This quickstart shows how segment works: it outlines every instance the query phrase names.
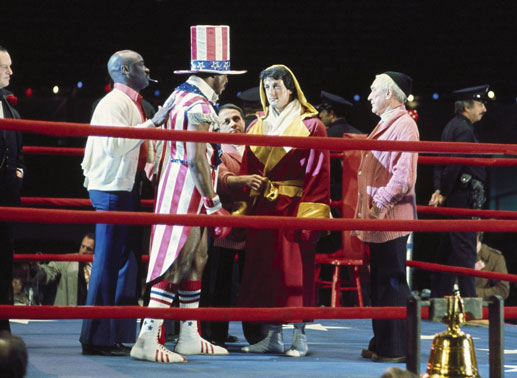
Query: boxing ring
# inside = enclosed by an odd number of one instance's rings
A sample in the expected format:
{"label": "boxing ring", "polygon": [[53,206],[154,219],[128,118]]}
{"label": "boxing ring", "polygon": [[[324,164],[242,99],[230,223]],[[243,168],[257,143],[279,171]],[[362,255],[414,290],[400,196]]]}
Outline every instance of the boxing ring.
{"label": "boxing ring", "polygon": [[[23,336],[29,351],[28,377],[81,376],[139,377],[182,376],[302,376],[378,377],[391,365],[371,362],[360,357],[360,350],[366,346],[371,336],[371,319],[407,319],[411,328],[414,351],[408,354],[408,367],[424,372],[428,357],[432,335],[445,329],[444,324],[426,321],[429,316],[428,308],[416,298],[410,298],[408,307],[354,307],[246,308],[152,309],[136,306],[119,307],[65,306],[0,306],[0,318],[27,319],[12,322],[13,333]],[[326,230],[407,230],[415,232],[483,231],[492,232],[517,232],[517,212],[442,208],[418,206],[418,213],[479,217],[484,219],[453,221],[431,220],[406,221],[358,219],[304,219],[289,217],[190,215],[169,215],[135,212],[105,212],[27,207],[0,207],[0,221],[23,222],[92,224],[98,223],[142,225],[163,224],[182,224],[192,226],[217,226]],[[190,356],[187,364],[166,365],[145,363],[126,357],[83,356],[78,342],[82,318],[136,318],[151,317],[175,320],[187,319],[230,321],[230,333],[239,337],[239,343],[229,343],[230,356]],[[336,150],[399,150],[429,153],[463,153],[517,155],[517,145],[428,142],[392,142],[313,137],[309,138],[226,134],[99,126],[81,124],[1,119],[0,128],[65,137],[82,137],[93,135],[133,138],[297,147]],[[240,321],[254,322],[267,321],[287,322],[295,318],[316,319],[307,331],[311,352],[307,357],[296,359],[274,355],[251,355],[238,352],[246,343],[240,329]],[[483,307],[483,319],[490,319],[496,330],[479,327],[462,327],[475,338],[478,366],[482,377],[517,374],[517,334],[517,327],[497,321],[493,307]],[[423,155],[419,157],[419,164],[468,163],[472,165],[501,166],[517,166],[517,159],[470,158],[427,156]],[[407,266],[419,269],[445,271],[517,282],[517,275],[486,272],[409,260]],[[89,199],[29,197],[22,200],[24,206],[90,206]],[[88,261],[92,256],[44,254],[15,256],[15,260],[49,260]],[[24,153],[81,155],[84,149],[27,146]],[[517,307],[500,308],[499,319],[517,319]],[[498,332],[501,339],[496,344],[491,335]],[[496,353],[504,353],[504,362],[497,358]],[[143,201],[143,206],[152,206],[152,201]]]}

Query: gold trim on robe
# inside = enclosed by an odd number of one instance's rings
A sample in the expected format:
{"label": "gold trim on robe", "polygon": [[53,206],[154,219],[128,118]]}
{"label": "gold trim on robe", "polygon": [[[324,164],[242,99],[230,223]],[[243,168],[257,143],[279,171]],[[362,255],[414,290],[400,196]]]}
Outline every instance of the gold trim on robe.
{"label": "gold trim on robe", "polygon": [[328,205],[321,203],[301,202],[298,208],[297,217],[312,218],[330,218],[330,208]]}
{"label": "gold trim on robe", "polygon": [[[259,146],[250,146],[250,149],[256,157],[264,166],[264,172],[265,174],[273,169],[278,163],[287,153],[283,147]],[[306,113],[296,118],[286,129],[283,135],[306,137],[310,135],[309,131],[302,120],[306,117]],[[262,128],[263,120],[258,118],[258,121],[252,126],[248,132],[248,134],[255,135],[264,135]]]}

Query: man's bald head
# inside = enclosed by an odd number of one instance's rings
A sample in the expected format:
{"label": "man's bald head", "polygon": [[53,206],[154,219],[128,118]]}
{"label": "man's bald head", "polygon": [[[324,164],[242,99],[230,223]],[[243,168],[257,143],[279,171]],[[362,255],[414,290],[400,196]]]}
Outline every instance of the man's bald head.
{"label": "man's bald head", "polygon": [[134,51],[130,50],[121,50],[112,55],[109,60],[107,66],[109,74],[114,83],[119,83],[124,84],[138,91],[147,87],[149,83],[148,79],[149,69],[145,65],[142,56]]}

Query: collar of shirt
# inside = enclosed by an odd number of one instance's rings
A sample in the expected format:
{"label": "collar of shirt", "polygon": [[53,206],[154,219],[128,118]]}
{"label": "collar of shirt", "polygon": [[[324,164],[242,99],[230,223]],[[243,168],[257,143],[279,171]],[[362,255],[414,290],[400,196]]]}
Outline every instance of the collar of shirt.
{"label": "collar of shirt", "polygon": [[403,105],[398,106],[398,107],[386,110],[380,117],[381,117],[381,122],[383,122],[387,120],[393,113],[394,111]]}
{"label": "collar of shirt", "polygon": [[0,98],[0,118],[4,118],[3,107],[2,101]]}
{"label": "collar of shirt", "polygon": [[127,95],[132,100],[136,103],[141,103],[142,96],[135,90],[121,83],[115,83],[113,87],[121,91]]}
{"label": "collar of shirt", "polygon": [[215,92],[204,80],[197,76],[193,75],[188,78],[187,83],[188,83],[195,86],[199,88],[199,89],[207,99],[215,105],[217,102],[219,98],[217,94]]}
{"label": "collar of shirt", "polygon": [[381,119],[373,131],[369,134],[368,139],[376,138],[381,133],[387,130],[391,125],[393,121],[392,121],[394,117],[399,117],[401,112],[406,110],[404,104],[395,108],[389,110],[385,112],[381,115]]}

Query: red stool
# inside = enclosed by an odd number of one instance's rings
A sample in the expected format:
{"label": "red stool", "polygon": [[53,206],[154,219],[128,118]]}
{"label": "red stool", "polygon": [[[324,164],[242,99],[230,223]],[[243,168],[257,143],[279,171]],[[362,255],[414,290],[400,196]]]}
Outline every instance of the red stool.
{"label": "red stool", "polygon": [[[342,233],[342,249],[330,254],[316,254],[315,261],[315,283],[314,287],[316,297],[318,289],[331,288],[331,307],[341,306],[341,291],[356,291],[357,297],[357,303],[360,308],[364,305],[362,294],[359,268],[368,265],[368,255],[367,246],[357,238],[351,235],[351,230],[344,230]],[[357,173],[361,158],[361,151],[350,150],[339,153],[332,153],[330,157],[341,159],[342,163],[342,200],[331,204],[333,206],[338,207],[343,218],[353,218],[357,201]],[[332,266],[332,281],[320,279],[321,267],[324,263]],[[367,135],[361,134],[344,134],[342,138],[349,139],[365,139]],[[350,271],[351,278],[346,280],[340,279],[341,269],[346,269]]]}
{"label": "red stool", "polygon": [[[356,291],[357,299],[357,303],[359,307],[363,307],[363,301],[360,277],[359,274],[359,267],[363,265],[363,260],[357,259],[350,259],[334,255],[338,253],[341,255],[341,251],[329,255],[317,254],[315,261],[315,290],[324,289],[331,289],[331,307],[341,306],[341,291]],[[321,264],[328,264],[333,266],[332,280],[330,281],[323,280],[320,278]],[[340,272],[342,268],[351,268],[352,278],[347,280],[340,279]]]}

